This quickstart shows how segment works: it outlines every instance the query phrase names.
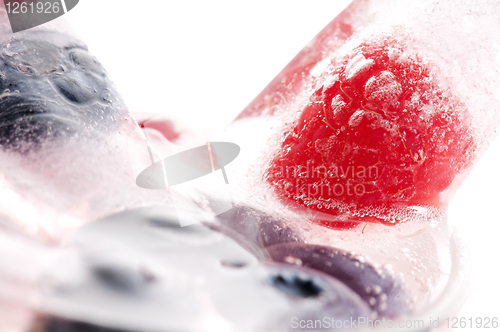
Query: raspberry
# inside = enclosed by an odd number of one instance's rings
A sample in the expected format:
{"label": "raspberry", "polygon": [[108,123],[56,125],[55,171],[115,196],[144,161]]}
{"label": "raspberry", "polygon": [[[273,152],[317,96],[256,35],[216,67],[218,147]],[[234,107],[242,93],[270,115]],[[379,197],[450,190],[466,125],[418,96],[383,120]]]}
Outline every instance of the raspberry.
{"label": "raspberry", "polygon": [[321,222],[330,227],[346,227],[362,221],[376,221],[388,224],[401,223],[412,217],[400,212],[412,206],[415,212],[422,208],[428,211],[438,211],[444,203],[443,191],[450,187],[457,174],[471,164],[476,144],[472,136],[466,110],[449,92],[440,88],[436,83],[429,68],[417,56],[409,56],[403,44],[389,38],[370,40],[359,45],[340,60],[332,63],[322,75],[312,78],[310,99],[303,107],[299,118],[284,135],[279,152],[274,156],[265,173],[266,179],[280,196],[315,210],[338,217]]}

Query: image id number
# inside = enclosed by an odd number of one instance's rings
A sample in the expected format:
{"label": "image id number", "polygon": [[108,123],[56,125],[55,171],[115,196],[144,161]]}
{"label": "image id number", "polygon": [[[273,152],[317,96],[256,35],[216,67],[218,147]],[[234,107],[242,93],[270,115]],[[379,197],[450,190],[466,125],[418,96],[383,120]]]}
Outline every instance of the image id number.
{"label": "image id number", "polygon": [[53,14],[51,13],[57,14],[61,10],[60,6],[58,2],[40,2],[36,2],[36,4],[32,3],[23,2],[19,3],[20,2],[6,3],[7,13],[11,14],[26,13]]}

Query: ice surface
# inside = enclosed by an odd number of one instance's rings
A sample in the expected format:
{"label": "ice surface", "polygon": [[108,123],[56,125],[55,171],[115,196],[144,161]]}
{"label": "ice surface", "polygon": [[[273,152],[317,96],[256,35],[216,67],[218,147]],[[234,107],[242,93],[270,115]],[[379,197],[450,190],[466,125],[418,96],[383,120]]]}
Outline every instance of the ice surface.
{"label": "ice surface", "polygon": [[367,264],[363,256],[357,255],[353,255],[333,247],[312,245],[301,243],[286,243],[288,244],[275,245],[267,248],[267,251],[274,260],[293,263],[297,265],[312,268],[328,274],[342,282],[353,290],[365,300],[370,306],[374,310],[382,316],[387,316],[391,318],[399,317],[411,313],[412,307],[412,301],[406,293],[405,288],[396,276],[390,274],[394,271],[389,271],[385,267],[375,268],[371,265]]}
{"label": "ice surface", "polygon": [[[261,150],[268,159],[278,152],[286,133],[293,129],[296,124],[298,128],[307,124],[299,123],[302,112],[316,95],[340,79],[332,70],[363,42],[373,40],[397,40],[406,46],[402,50],[396,47],[388,51],[388,58],[395,62],[408,65],[418,57],[430,69],[430,77],[440,88],[434,93],[442,93],[452,110],[472,123],[467,131],[474,136],[476,145],[470,152],[470,159],[477,160],[496,133],[499,122],[498,69],[498,21],[494,18],[498,12],[498,5],[493,1],[482,1],[479,5],[468,1],[425,1],[416,3],[381,0],[368,2],[356,1],[312,40],[277,77],[241,114],[238,119],[252,116],[269,115],[280,124],[267,135],[268,139]],[[389,103],[401,94],[400,87],[389,69],[367,81],[364,98],[381,103]],[[354,80],[362,76],[373,65],[361,55],[354,54],[346,64],[346,79]],[[444,207],[470,169],[470,165],[457,175],[451,185],[440,194]],[[405,214],[405,218],[412,214],[411,209],[393,209],[393,213],[386,211],[377,212],[378,216],[386,215],[389,220],[395,215],[401,220],[401,214]],[[411,153],[412,160],[421,161],[425,156],[425,150],[420,147]],[[434,140],[435,149],[451,149],[444,138]],[[423,119],[434,115],[436,103],[423,108]],[[339,102],[334,98],[332,102],[333,116],[342,117]],[[429,208],[429,219],[438,217],[444,210],[438,211]],[[447,182],[443,173],[434,175],[436,182]],[[323,144],[334,151],[335,143],[334,139]],[[236,121],[233,126],[244,128],[247,124]],[[297,150],[311,149],[304,142]],[[413,100],[418,104],[419,94],[414,93]],[[269,160],[260,158],[265,167]],[[365,110],[371,111],[370,105],[365,103]],[[375,215],[370,210],[361,213]],[[343,129],[334,127],[337,133]],[[422,217],[415,214],[413,220]],[[352,118],[354,123],[361,118]],[[269,117],[261,122],[270,122]],[[318,111],[317,119],[322,119]],[[371,151],[363,151],[364,156]],[[360,106],[359,114],[364,113]],[[455,97],[459,103],[452,102]]]}
{"label": "ice surface", "polygon": [[[129,150],[138,150],[141,142],[130,135],[137,126],[103,67],[87,50],[83,42],[67,34],[66,30],[55,23],[15,34],[3,33],[0,48],[0,106],[2,110],[0,132],[1,157],[3,161],[0,167],[2,176],[0,189],[8,199],[1,201],[5,217],[29,234],[42,234],[49,238],[56,239],[68,229],[103,215],[131,207],[169,202],[169,193],[149,192],[136,187],[131,168]],[[22,200],[27,207],[20,209],[17,203]]]}
{"label": "ice surface", "polygon": [[[238,162],[238,168],[246,170],[232,176],[238,178],[243,198],[266,208],[264,212],[274,215],[285,215],[288,222],[276,222],[278,230],[286,230],[297,226],[297,217],[302,216],[301,231],[293,235],[305,243],[340,248],[380,266],[389,265],[408,288],[415,303],[414,312],[422,311],[440,297],[448,282],[458,277],[451,274],[450,231],[445,215],[447,203],[474,164],[497,134],[500,122],[499,39],[499,20],[500,8],[496,1],[423,1],[419,2],[382,0],[378,1],[356,1],[313,40],[290,63],[239,116],[228,130],[226,138],[239,143],[243,151],[251,151]],[[336,64],[346,65],[346,79],[358,80],[372,64],[363,57],[355,54],[347,62],[346,57],[362,43],[377,38],[384,40],[396,39],[405,45],[404,50],[396,48],[389,50],[387,56],[397,63],[408,65],[417,57],[430,69],[430,79],[440,88],[433,92],[413,93],[408,107],[413,107],[436,92],[445,95],[443,105],[449,109],[448,114],[455,112],[460,119],[466,119],[467,135],[473,135],[476,146],[467,155],[473,162],[457,175],[449,187],[442,185],[448,181],[445,172],[436,172],[429,184],[448,188],[440,194],[442,205],[438,208],[418,205],[387,210],[375,208],[361,212],[349,206],[347,216],[322,214],[316,211],[301,209],[278,192],[270,193],[270,188],[263,184],[264,171],[280,149],[285,139],[294,140],[294,129],[307,126],[301,117],[303,111],[315,97],[339,80],[339,76],[332,74]],[[365,99],[381,104],[394,102],[402,92],[389,69],[372,78],[365,85]],[[307,221],[330,220],[350,222],[349,213],[358,217],[383,216],[390,220],[411,220],[407,223],[393,228],[362,222],[357,228],[347,231],[330,230],[312,224]],[[327,139],[319,139],[314,147],[306,142],[297,143],[297,151],[308,153],[316,148],[335,154],[340,148],[333,134]],[[434,137],[432,149],[438,154],[454,149],[457,144],[450,144],[448,131]],[[357,125],[370,115],[370,105],[366,104],[349,119],[351,125]],[[331,100],[332,116],[339,117],[350,96]],[[436,104],[430,104],[422,108],[421,121],[434,117]],[[411,152],[412,161],[419,162],[425,158],[425,149],[419,147]],[[322,104],[316,106],[316,121],[326,128],[330,123],[322,124]],[[388,136],[400,134],[388,124],[385,128]],[[247,227],[253,236],[259,236],[259,227]],[[451,161],[446,168],[452,173],[458,165]],[[417,133],[409,131],[401,134],[405,139]],[[375,146],[386,144],[372,139],[369,143]],[[343,128],[330,128],[338,134]],[[443,114],[443,124],[450,118]],[[363,156],[368,156],[371,151],[363,151]],[[259,128],[259,135],[255,135],[255,128]],[[450,102],[454,97],[458,102]],[[241,221],[236,227],[240,229]]]}
{"label": "ice surface", "polygon": [[40,305],[44,312],[110,327],[147,331],[181,330],[185,331],[240,330],[290,330],[290,318],[311,319],[327,317],[342,319],[357,316],[369,317],[371,312],[361,298],[342,283],[313,270],[278,264],[262,264],[232,239],[201,224],[181,227],[172,211],[164,208],[148,209],[125,212],[95,222],[84,227],[76,234],[75,241],[79,255],[76,260],[85,269],[84,273],[79,273],[80,279],[46,285]]}

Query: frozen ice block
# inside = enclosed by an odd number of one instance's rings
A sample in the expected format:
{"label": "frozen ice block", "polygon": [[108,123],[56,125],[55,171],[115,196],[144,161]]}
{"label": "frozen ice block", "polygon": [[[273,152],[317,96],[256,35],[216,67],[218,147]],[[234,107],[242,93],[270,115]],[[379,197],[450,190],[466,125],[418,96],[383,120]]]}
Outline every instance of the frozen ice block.
{"label": "frozen ice block", "polygon": [[[314,38],[241,113],[227,130],[225,138],[241,145],[242,155],[236,168],[241,170],[228,175],[240,182],[240,201],[252,205],[232,214],[249,215],[256,225],[250,226],[237,219],[221,218],[221,222],[249,234],[255,242],[265,244],[264,239],[273,239],[280,246],[292,248],[302,255],[298,241],[310,245],[308,260],[313,265],[315,246],[333,247],[361,257],[375,266],[388,268],[400,279],[413,301],[411,315],[452,315],[464,299],[459,290],[466,283],[465,250],[446,218],[447,203],[496,134],[499,123],[499,8],[495,1],[426,1],[420,2],[377,0],[372,1],[355,1]],[[304,260],[296,256],[287,258],[291,265]],[[268,236],[268,229],[276,230],[275,237]]]}
{"label": "frozen ice block", "polygon": [[[234,131],[242,131],[250,121],[264,129],[274,122],[272,129],[266,131],[266,139],[252,137],[245,147],[260,144],[259,160],[251,160],[252,164],[260,163],[258,169],[251,169],[254,183],[260,183],[263,176],[268,185],[265,190],[291,207],[295,206],[316,215],[316,219],[327,227],[352,227],[354,222],[378,222],[394,224],[415,220],[436,220],[442,216],[451,197],[473,165],[495,135],[499,123],[498,36],[497,5],[492,1],[482,1],[476,5],[466,1],[445,1],[401,2],[381,0],[377,1],[355,1],[313,39],[233,122]],[[244,142],[246,133],[238,135]]]}
{"label": "frozen ice block", "polygon": [[169,194],[145,190],[136,186],[132,172],[129,151],[140,148],[141,140],[130,135],[137,125],[102,65],[87,49],[85,45],[61,18],[44,25],[13,34],[10,30],[4,6],[0,10],[0,107],[2,111],[0,119],[0,146],[2,182],[0,186],[1,197],[0,208],[5,219],[25,233],[57,240],[66,231],[93,219],[128,208],[167,203],[170,199]]}

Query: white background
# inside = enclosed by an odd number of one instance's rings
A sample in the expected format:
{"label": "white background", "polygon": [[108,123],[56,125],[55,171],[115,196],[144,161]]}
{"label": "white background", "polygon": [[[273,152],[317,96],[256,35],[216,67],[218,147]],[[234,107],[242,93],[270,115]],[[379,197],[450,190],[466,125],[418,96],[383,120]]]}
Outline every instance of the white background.
{"label": "white background", "polygon": [[[151,0],[147,1],[111,0],[82,0],[67,16],[74,27],[107,69],[132,111],[139,112],[160,112],[215,128],[225,126],[254,98],[303,46],[348,4],[348,0],[281,1],[213,1]],[[482,158],[452,201],[449,212],[450,221],[461,230],[472,254],[474,278],[469,299],[461,313],[462,317],[500,317],[499,286],[500,221],[498,213],[500,180],[500,142],[498,139]]]}

